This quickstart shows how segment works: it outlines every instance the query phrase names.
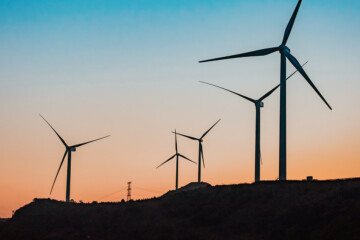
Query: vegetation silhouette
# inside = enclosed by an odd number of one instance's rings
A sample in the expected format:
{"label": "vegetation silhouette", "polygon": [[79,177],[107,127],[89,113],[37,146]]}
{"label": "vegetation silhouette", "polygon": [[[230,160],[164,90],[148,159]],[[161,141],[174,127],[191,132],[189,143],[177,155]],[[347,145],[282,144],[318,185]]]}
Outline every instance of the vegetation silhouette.
{"label": "vegetation silhouette", "polygon": [[203,186],[196,188],[197,182],[176,191],[171,191],[161,197],[146,200],[120,203],[100,203],[94,204],[61,202],[48,199],[38,199],[16,211],[12,219],[0,224],[0,239],[150,239],[299,239],[358,239],[360,232],[358,225],[360,221],[360,179],[350,179],[346,180],[322,181],[287,181],[283,182],[265,181],[252,184],[246,184],[222,186]]}

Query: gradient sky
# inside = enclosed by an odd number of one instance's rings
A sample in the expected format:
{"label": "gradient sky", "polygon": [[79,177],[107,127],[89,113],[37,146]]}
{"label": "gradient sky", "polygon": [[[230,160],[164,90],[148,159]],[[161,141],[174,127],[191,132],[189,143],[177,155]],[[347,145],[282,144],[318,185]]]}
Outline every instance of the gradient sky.
{"label": "gradient sky", "polygon": [[[277,53],[264,57],[231,60],[199,64],[199,60],[280,45],[285,28],[296,5],[296,0],[188,1],[149,0],[135,1],[63,1],[31,1],[1,0],[0,8],[0,217],[9,217],[13,211],[36,198],[65,199],[66,164],[62,169],[52,195],[48,194],[65,148],[38,114],[42,113],[70,145],[111,134],[110,138],[79,148],[73,155],[71,197],[77,201],[116,201],[126,198],[126,182],[133,181],[133,195],[134,199],[157,196],[175,187],[175,161],[170,162],[158,169],[154,168],[174,153],[173,129],[198,137],[218,119],[223,119],[205,139],[204,150],[206,167],[203,171],[203,180],[213,185],[252,182],[254,178],[255,107],[236,96],[197,82],[201,80],[221,85],[253,98],[258,98],[279,83],[280,58]],[[301,63],[310,60],[305,70],[333,108],[331,112],[301,76],[295,75],[288,83],[288,142],[287,179],[303,179],[309,175],[322,179],[360,177],[360,80],[360,2],[353,0],[304,0],[288,42],[293,54]],[[279,91],[265,101],[265,107],[262,111],[261,147],[262,153],[261,180],[275,180],[278,176]],[[187,162],[180,161],[179,186],[197,180],[197,166]],[[197,161],[197,144],[179,137],[179,152]],[[288,74],[295,70],[288,64]]]}

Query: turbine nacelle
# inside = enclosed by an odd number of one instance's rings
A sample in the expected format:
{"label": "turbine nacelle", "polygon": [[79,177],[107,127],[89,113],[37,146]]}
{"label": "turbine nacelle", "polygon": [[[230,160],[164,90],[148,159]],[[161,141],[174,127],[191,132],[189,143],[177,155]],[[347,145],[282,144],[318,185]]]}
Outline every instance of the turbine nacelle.
{"label": "turbine nacelle", "polygon": [[290,50],[287,46],[283,45],[280,45],[279,47],[279,51],[282,53],[286,53],[284,54],[289,53],[290,55]]}
{"label": "turbine nacelle", "polygon": [[216,123],[211,126],[200,138],[197,138],[190,136],[179,133],[176,133],[176,134],[192,140],[194,141],[198,141],[199,143],[199,150],[198,175],[198,182],[201,182],[201,159],[203,163],[203,167],[205,168],[205,164],[203,151],[203,147],[202,145],[203,139],[218,123],[221,119],[219,119]]}
{"label": "turbine nacelle", "polygon": [[264,107],[264,103],[261,101],[257,101],[256,104],[258,107],[263,108]]}
{"label": "turbine nacelle", "polygon": [[[331,106],[330,106],[311,80],[298,61],[295,57],[291,55],[290,50],[286,45],[290,35],[298,12],[301,4],[303,0],[298,0],[296,7],[285,30],[283,37],[282,43],[277,47],[267,48],[243,53],[221,57],[199,61],[201,63],[214,61],[231,59],[249,57],[254,57],[265,56],[271,54],[275,52],[280,52],[281,57],[280,74],[280,84],[275,87],[261,98],[257,100],[252,99],[234,92],[212,84],[209,84],[220,88],[233,93],[250,101],[254,103],[258,109],[259,103],[267,97],[280,86],[280,131],[279,166],[279,180],[286,180],[286,83],[287,78],[286,77],[286,60],[288,60],[309,84],[327,106],[332,110]],[[257,158],[255,162],[258,162]]]}
{"label": "turbine nacelle", "polygon": [[64,154],[57,172],[51,188],[50,193],[51,194],[55,183],[66,156],[67,154],[68,156],[68,167],[67,176],[66,195],[66,201],[69,202],[70,200],[70,182],[71,162],[71,152],[75,152],[77,147],[79,147],[90,143],[93,142],[109,137],[110,135],[100,138],[79,144],[71,146],[68,146],[64,140],[51,125],[44,117],[40,115],[43,119],[50,127],[55,133],[64,145],[66,148],[66,150]]}

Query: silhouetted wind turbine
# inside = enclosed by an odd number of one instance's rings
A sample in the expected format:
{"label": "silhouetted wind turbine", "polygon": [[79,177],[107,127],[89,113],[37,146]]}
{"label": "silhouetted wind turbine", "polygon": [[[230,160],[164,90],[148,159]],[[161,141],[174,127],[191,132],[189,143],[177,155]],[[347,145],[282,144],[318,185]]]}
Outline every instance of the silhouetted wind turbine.
{"label": "silhouetted wind turbine", "polygon": [[203,139],[209,132],[221,119],[220,119],[210,128],[199,138],[197,138],[193,137],[178,133],[174,132],[174,133],[179,135],[199,142],[199,146],[198,163],[198,181],[200,184],[201,180],[201,159],[203,160],[203,164],[205,168],[205,165],[203,153],[203,149],[202,145]]}
{"label": "silhouetted wind turbine", "polygon": [[297,60],[294,56],[290,54],[290,49],[286,45],[288,39],[290,34],[302,0],[299,0],[297,5],[287,26],[285,31],[281,45],[277,47],[263,49],[245,53],[239,54],[223,57],[200,61],[200,63],[205,62],[237,58],[257,56],[264,56],[270,54],[274,52],[279,51],[281,56],[280,85],[280,132],[279,163],[279,180],[286,180],[286,57],[292,64],[301,74],[330,109],[332,110],[331,106],[330,106],[310,79]]}
{"label": "silhouetted wind turbine", "polygon": [[174,155],[164,162],[157,167],[158,168],[167,162],[171,160],[175,157],[176,157],[176,186],[175,186],[177,191],[178,187],[178,162],[179,156],[187,160],[196,164],[197,163],[193,161],[179,153],[178,154],[177,139],[176,128],[174,133],[175,137],[175,147],[176,153]]}
{"label": "silhouetted wind turbine", "polygon": [[53,183],[51,189],[50,194],[51,194],[58,175],[63,163],[66,156],[67,154],[68,156],[67,171],[67,175],[66,194],[66,202],[69,202],[70,200],[70,186],[71,166],[71,152],[77,151],[76,150],[76,148],[87,144],[96,141],[101,140],[101,139],[109,137],[110,135],[93,140],[86,142],[78,144],[72,146],[68,146],[64,140],[63,139],[50,124],[42,115],[40,115],[44,120],[52,129],[56,134],[64,145],[66,149],[66,150],[63,157],[57,172]]}
{"label": "silhouetted wind turbine", "polygon": [[[272,89],[260,98],[256,100],[245,96],[235,92],[216,85],[209,83],[201,81],[199,82],[210,85],[219,88],[237,95],[255,104],[256,112],[256,118],[255,147],[255,182],[261,181],[260,180],[260,160],[261,156],[260,143],[261,143],[260,138],[260,109],[265,106],[264,105],[262,101],[272,94],[280,85],[278,85]],[[291,78],[297,71],[296,71],[290,75],[287,79]],[[302,65],[303,66],[308,62]]]}

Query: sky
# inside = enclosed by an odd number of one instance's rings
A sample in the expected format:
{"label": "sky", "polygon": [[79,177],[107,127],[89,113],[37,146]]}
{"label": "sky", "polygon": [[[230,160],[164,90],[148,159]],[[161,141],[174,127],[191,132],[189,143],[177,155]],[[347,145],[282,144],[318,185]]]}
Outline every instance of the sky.
{"label": "sky", "polygon": [[[69,144],[76,144],[110,134],[109,138],[79,148],[72,155],[71,198],[77,201],[119,201],[126,197],[127,182],[132,181],[132,198],[137,199],[159,196],[175,188],[175,161],[171,161],[156,170],[156,167],[175,153],[173,129],[197,138],[221,117],[220,123],[204,138],[205,167],[202,171],[202,180],[213,185],[251,183],[254,179],[255,107],[251,103],[229,93],[198,82],[205,81],[225,87],[252,98],[258,98],[279,83],[280,61],[278,53],[263,57],[238,59],[199,64],[199,60],[223,56],[280,45],[285,28],[296,5],[297,0],[209,0],[203,1],[179,0],[169,1],[161,0],[113,1],[107,0],[35,1],[1,0],[0,8],[0,217],[10,217],[13,211],[37,198],[65,199],[66,163],[62,168],[52,194],[50,189],[65,149],[58,138],[40,117],[40,112]],[[329,110],[303,78],[298,73],[287,82],[287,178],[298,181],[312,175],[317,179],[330,179],[360,177],[360,93],[360,44],[360,2],[353,0],[304,0],[287,44],[293,54],[301,63],[309,61],[304,69],[333,108]],[[262,155],[261,180],[275,180],[278,176],[279,120],[279,90],[265,100],[261,115],[261,151]],[[197,165],[181,160],[179,168],[179,187],[197,180]],[[197,162],[197,143],[178,137],[179,152]],[[295,69],[288,63],[287,74]]]}

